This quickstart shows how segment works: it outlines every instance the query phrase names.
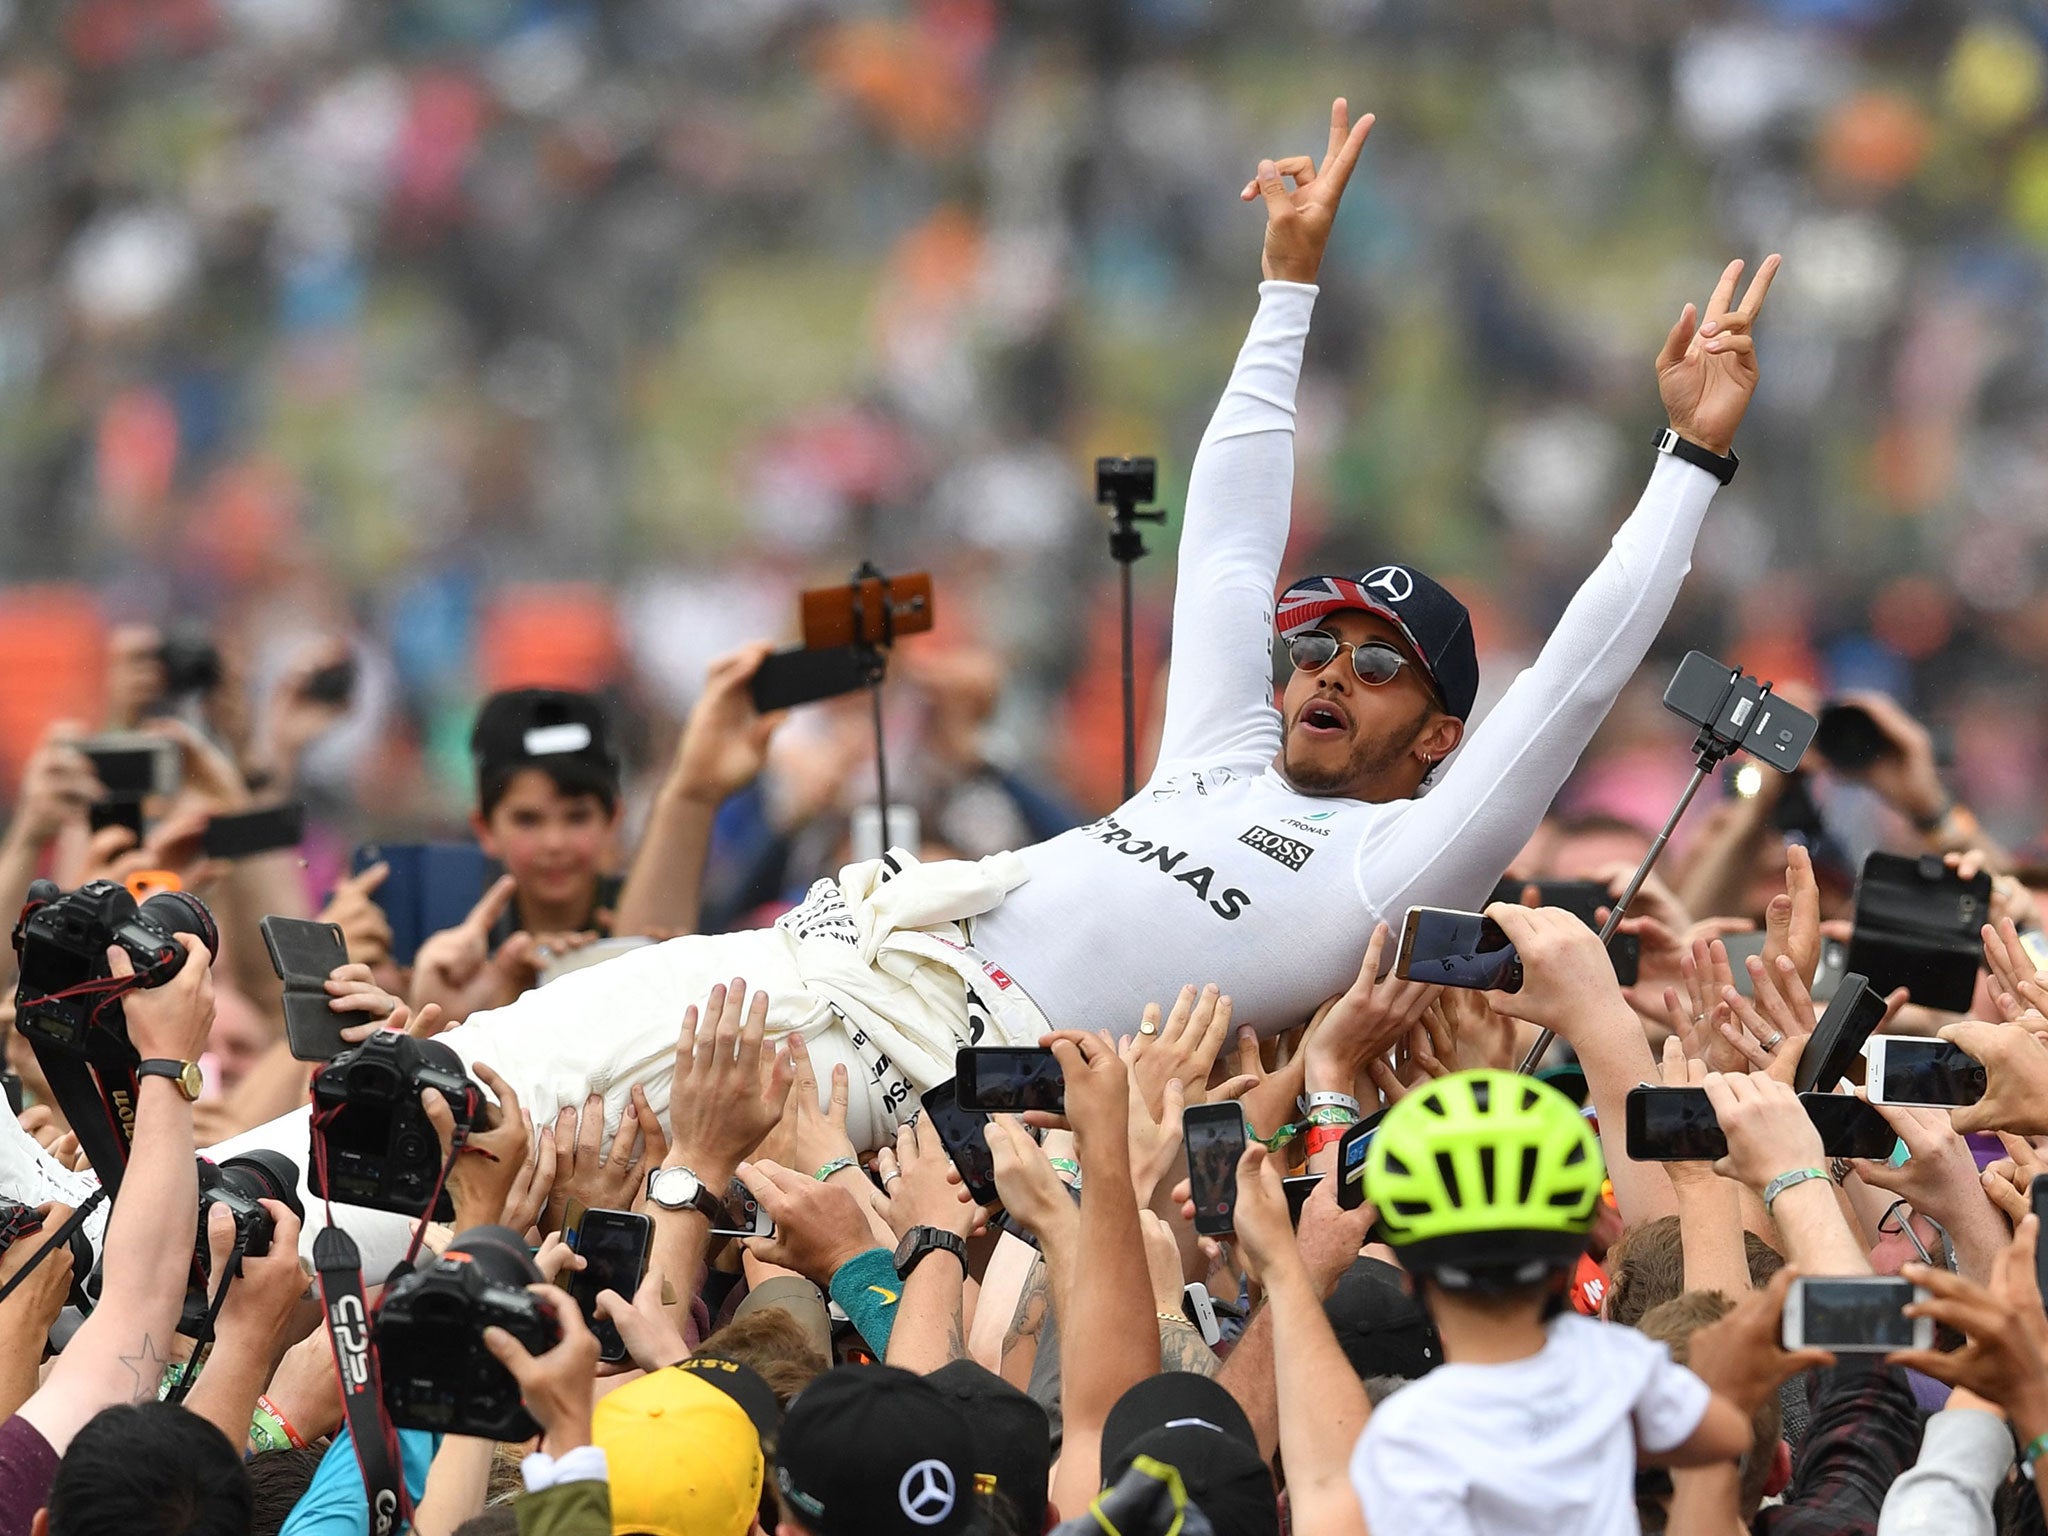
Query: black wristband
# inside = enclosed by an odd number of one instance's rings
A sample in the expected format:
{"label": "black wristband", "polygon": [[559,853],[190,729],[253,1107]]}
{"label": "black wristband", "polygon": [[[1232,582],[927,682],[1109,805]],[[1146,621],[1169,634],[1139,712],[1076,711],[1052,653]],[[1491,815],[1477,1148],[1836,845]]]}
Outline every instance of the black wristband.
{"label": "black wristband", "polygon": [[1659,431],[1653,441],[1657,450],[1692,464],[1710,473],[1723,487],[1731,481],[1740,463],[1734,454],[1720,455],[1682,436],[1674,429],[1668,427]]}

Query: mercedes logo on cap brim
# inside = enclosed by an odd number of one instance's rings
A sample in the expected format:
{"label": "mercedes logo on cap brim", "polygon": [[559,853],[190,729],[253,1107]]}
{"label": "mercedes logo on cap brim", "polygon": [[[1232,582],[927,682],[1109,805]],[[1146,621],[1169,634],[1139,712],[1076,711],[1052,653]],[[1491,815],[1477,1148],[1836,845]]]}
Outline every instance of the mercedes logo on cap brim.
{"label": "mercedes logo on cap brim", "polygon": [[926,1459],[915,1464],[906,1471],[899,1484],[899,1505],[907,1518],[919,1526],[934,1526],[945,1520],[953,1511],[956,1497],[955,1479],[951,1469],[938,1459]]}

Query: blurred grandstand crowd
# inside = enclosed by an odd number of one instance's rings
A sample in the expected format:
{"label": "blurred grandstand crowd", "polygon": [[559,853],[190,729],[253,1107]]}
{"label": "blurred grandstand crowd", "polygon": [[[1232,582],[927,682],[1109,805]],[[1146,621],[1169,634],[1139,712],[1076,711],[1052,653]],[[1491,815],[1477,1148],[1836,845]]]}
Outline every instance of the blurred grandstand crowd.
{"label": "blurred grandstand crowd", "polygon": [[[1652,425],[1645,369],[1675,292],[1705,292],[1720,253],[1780,248],[1787,259],[1740,485],[1721,500],[1662,650],[1591,751],[1566,804],[1655,822],[1686,763],[1655,692],[1688,644],[1773,678],[1892,691],[1938,727],[1957,792],[2015,845],[2042,830],[2031,791],[2048,765],[2048,608],[2038,552],[2047,523],[2048,20],[1935,0],[1274,0],[1258,5],[1148,0],[16,0],[0,6],[0,751],[8,784],[50,719],[94,715],[115,625],[203,622],[260,737],[295,671],[342,637],[360,666],[348,720],[311,748],[303,780],[333,844],[446,827],[466,804],[466,733],[483,692],[523,682],[607,689],[641,779],[657,777],[709,659],[741,639],[790,635],[799,587],[838,579],[863,556],[937,575],[940,635],[905,647],[893,692],[901,770],[936,836],[970,854],[1013,845],[1117,800],[1114,572],[1086,474],[1096,453],[1157,453],[1165,504],[1177,509],[1192,452],[1254,301],[1243,273],[1261,221],[1230,198],[1258,145],[1320,142],[1317,104],[1342,90],[1381,118],[1334,244],[1302,385],[1294,569],[1359,568],[1398,554],[1443,575],[1474,607],[1495,686],[1547,630],[1634,493]],[[858,797],[868,774],[859,709],[815,712],[778,738],[780,819]],[[1141,566],[1141,671],[1163,661],[1170,559]],[[1009,793],[928,800],[995,764]]]}

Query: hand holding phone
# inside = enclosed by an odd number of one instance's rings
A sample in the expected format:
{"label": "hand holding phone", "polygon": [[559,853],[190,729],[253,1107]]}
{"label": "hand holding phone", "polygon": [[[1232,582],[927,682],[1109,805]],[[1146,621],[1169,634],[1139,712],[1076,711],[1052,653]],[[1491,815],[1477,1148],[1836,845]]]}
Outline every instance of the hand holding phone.
{"label": "hand holding phone", "polygon": [[960,1107],[955,1081],[950,1081],[936,1085],[920,1097],[924,1111],[961,1176],[963,1185],[976,1203],[987,1207],[1001,1204],[996,1186],[993,1159],[986,1136],[987,1114]]}
{"label": "hand holding phone", "polygon": [[283,1002],[289,1050],[294,1059],[323,1062],[338,1054],[345,1046],[340,1030],[355,1021],[333,1011],[324,985],[332,972],[348,963],[344,937],[338,925],[272,915],[261,918],[259,927],[274,970],[284,984]]}
{"label": "hand holding phone", "polygon": [[1799,1277],[1794,1280],[1787,1292],[1781,1328],[1782,1345],[1786,1350],[1823,1349],[1839,1354],[1884,1354],[1907,1349],[1925,1350],[1933,1346],[1933,1319],[1906,1317],[1904,1307],[1927,1298],[1928,1292],[1895,1276]]}
{"label": "hand holding phone", "polygon": [[1909,1036],[1872,1035],[1864,1046],[1868,1064],[1867,1091],[1870,1103],[1951,1109],[1976,1103],[1985,1096],[1988,1080],[1985,1065],[1946,1040]]}
{"label": "hand holding phone", "polygon": [[1477,913],[1414,906],[1404,918],[1395,971],[1401,978],[1428,984],[1483,990],[1519,991],[1523,982],[1523,967],[1512,942],[1493,918]]}
{"label": "hand holding phone", "polygon": [[607,1289],[630,1302],[645,1277],[653,1224],[648,1216],[621,1210],[592,1208],[583,1210],[564,1235],[567,1242],[585,1260],[583,1269],[570,1271],[567,1288],[600,1344],[600,1361],[624,1361],[629,1354],[615,1324],[597,1311],[597,1299]]}

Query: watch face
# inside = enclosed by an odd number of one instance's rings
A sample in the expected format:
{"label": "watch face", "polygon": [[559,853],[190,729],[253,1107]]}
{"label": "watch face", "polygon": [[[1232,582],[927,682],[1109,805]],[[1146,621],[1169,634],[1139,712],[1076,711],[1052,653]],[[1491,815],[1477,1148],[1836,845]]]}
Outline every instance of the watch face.
{"label": "watch face", "polygon": [[197,1062],[188,1061],[183,1063],[177,1080],[181,1090],[188,1101],[196,1101],[203,1090],[204,1082],[203,1074]]}
{"label": "watch face", "polygon": [[685,1168],[663,1168],[650,1175],[649,1196],[656,1203],[672,1209],[680,1209],[688,1206],[696,1199],[702,1188],[701,1182],[695,1173]]}

